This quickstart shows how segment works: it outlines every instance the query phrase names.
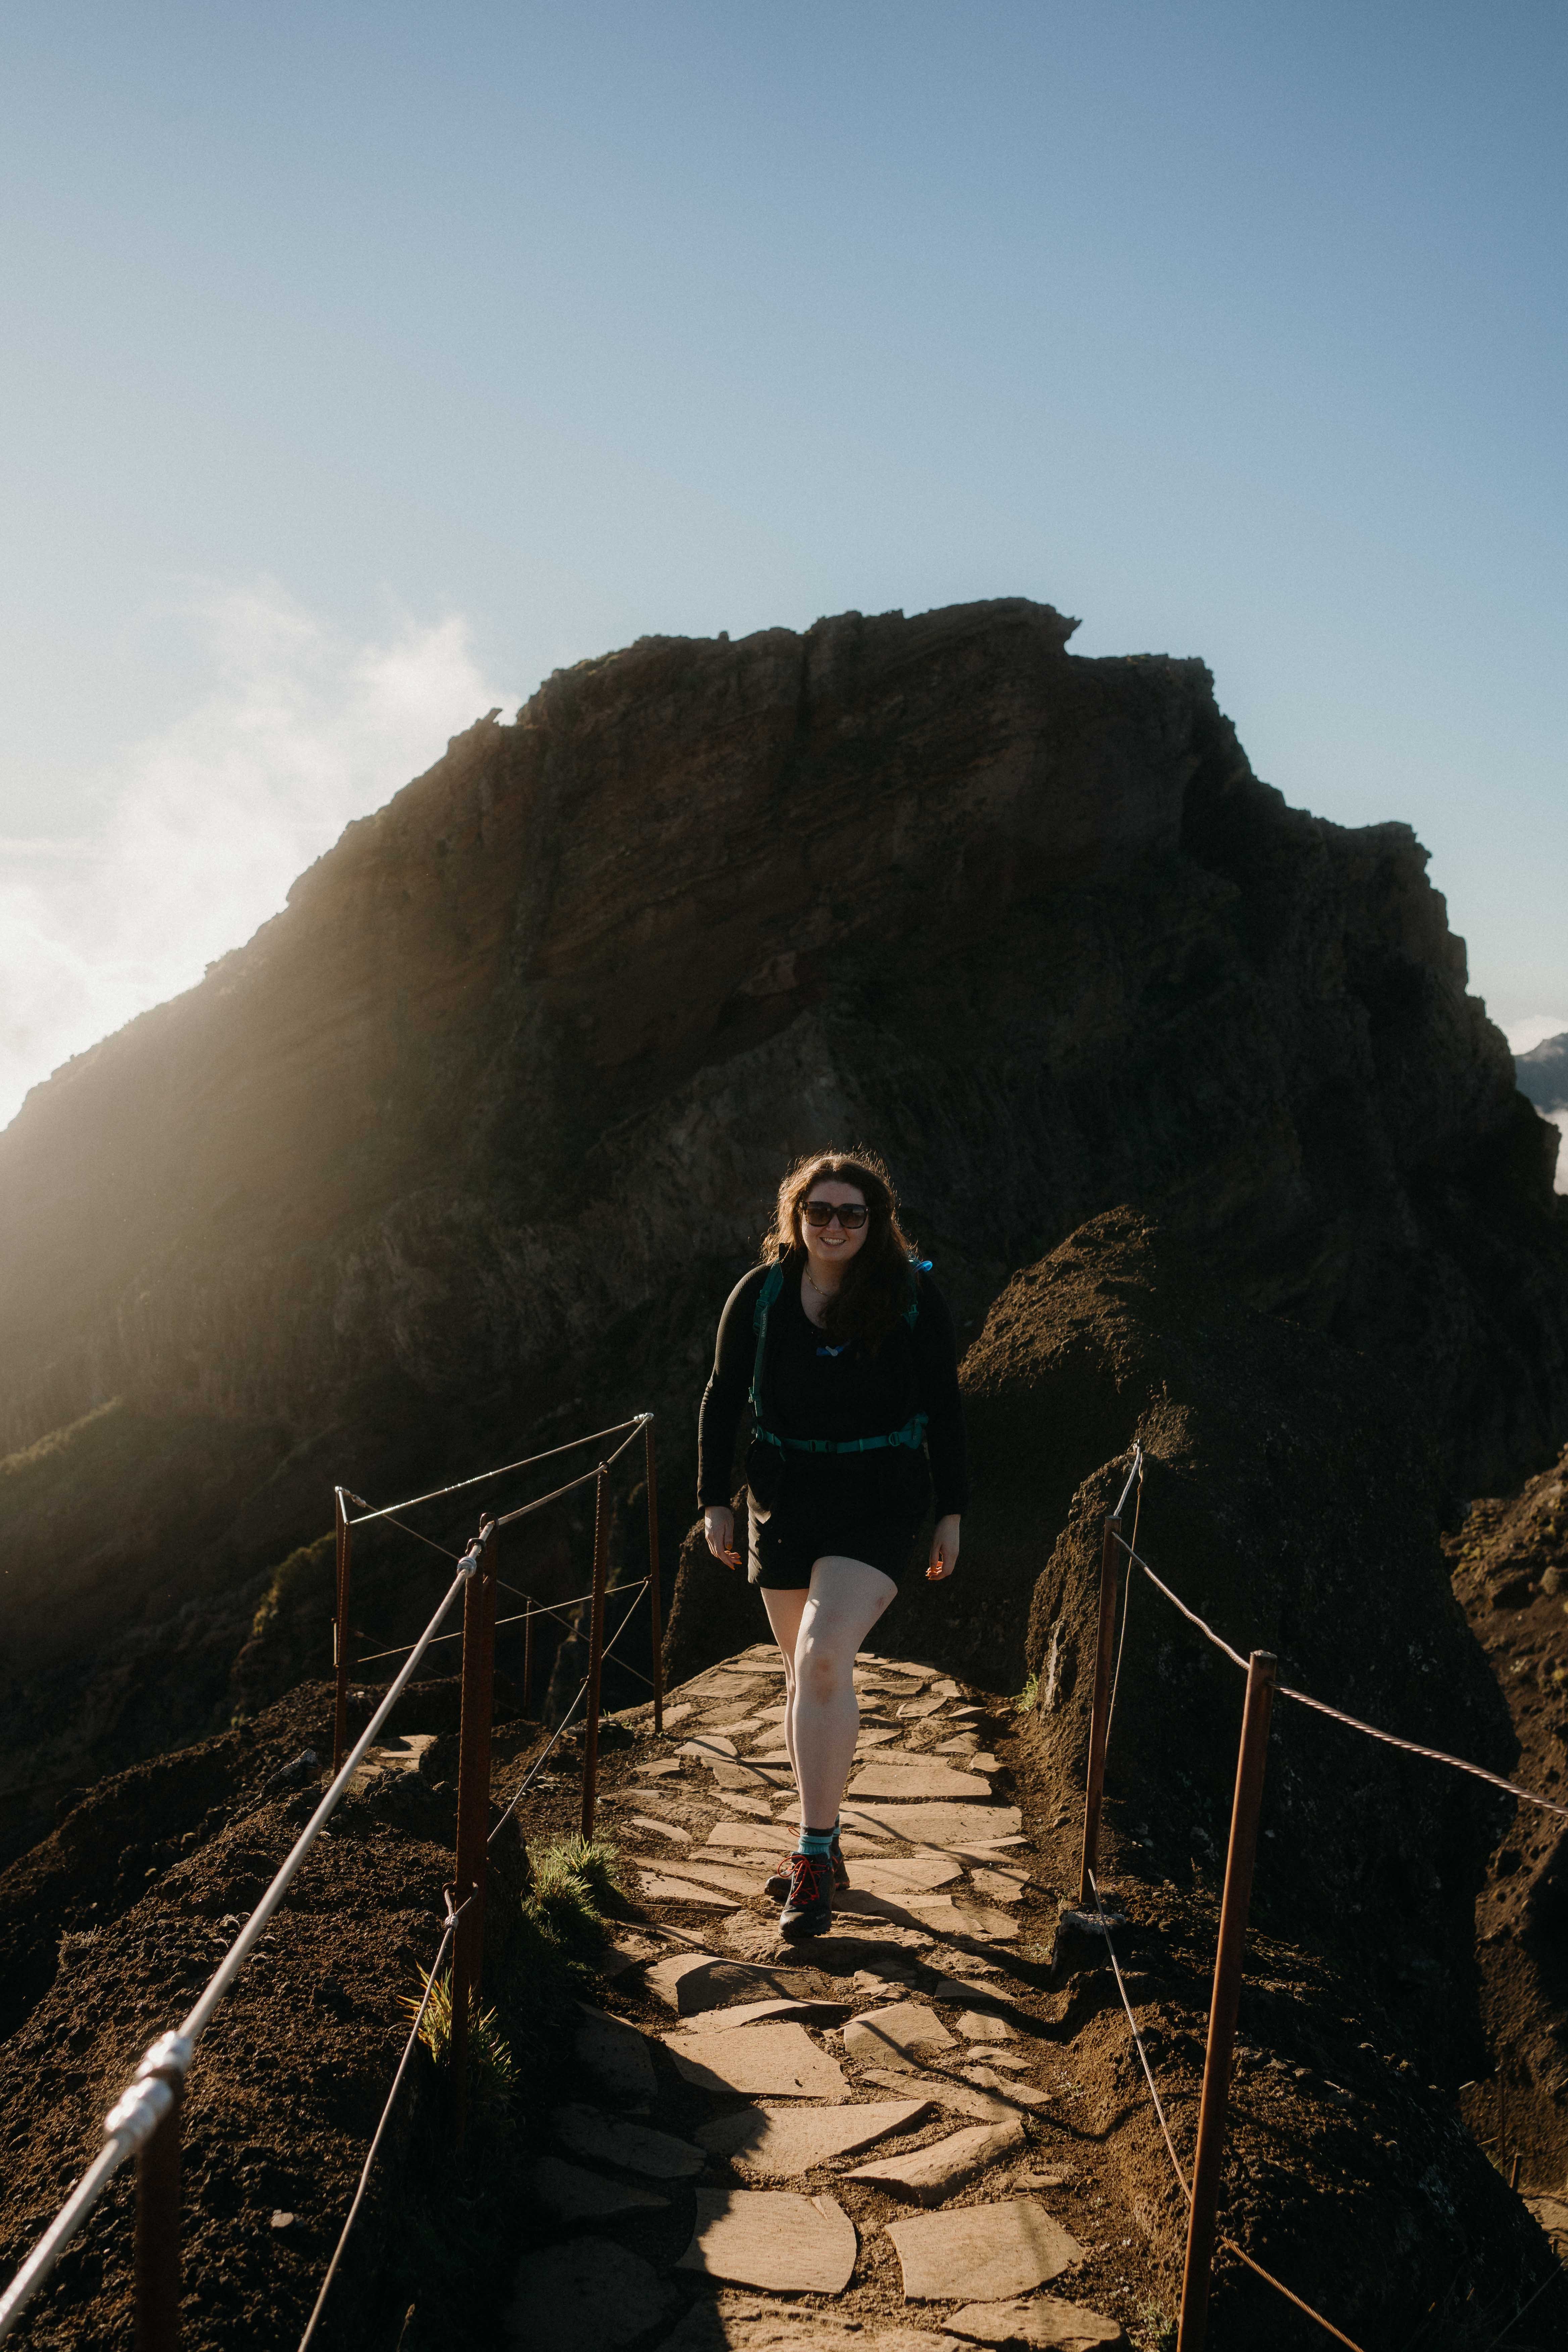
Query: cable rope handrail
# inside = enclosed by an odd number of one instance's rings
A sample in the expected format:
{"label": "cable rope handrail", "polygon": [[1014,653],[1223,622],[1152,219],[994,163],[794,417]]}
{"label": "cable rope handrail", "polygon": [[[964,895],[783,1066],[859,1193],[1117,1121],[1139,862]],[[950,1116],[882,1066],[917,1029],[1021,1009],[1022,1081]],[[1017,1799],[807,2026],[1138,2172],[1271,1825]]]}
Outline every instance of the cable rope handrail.
{"label": "cable rope handrail", "polygon": [[331,1782],[277,1874],[179,2028],[160,2037],[147,2051],[130,2086],[107,2116],[103,2126],[109,2144],[89,2168],[0,2297],[0,2340],[4,2339],[56,2263],[121,2164],[144,2146],[175,2103],[175,2086],[187,2074],[196,2044],[344,1792],[375,1736],[396,1704],[436,1632],[479,1565],[479,1552],[475,1545],[460,1559],[458,1572],[399,1674]]}
{"label": "cable rope handrail", "polygon": [[[489,1831],[487,1843],[492,1843],[531,1787],[565,1731],[588,1689],[591,1677],[585,1676],[552,1738],[513,1795],[500,1817]],[[611,1641],[601,1651],[601,1661],[610,1655],[630,1620],[636,1601],[647,1588],[647,1579],[634,1592],[632,1602]]]}
{"label": "cable rope handrail", "polygon": [[[519,1596],[530,1600],[530,1607],[523,1612],[496,1620],[496,1632],[509,1626],[523,1623],[532,1615],[560,1616],[565,1610],[591,1600],[594,1596],[589,1592],[554,1602],[533,1600],[522,1593]],[[393,1657],[405,1655],[407,1644],[361,1656],[355,1662],[358,1668]],[[430,1646],[463,1638],[459,1632],[439,1635]],[[630,1589],[626,1585],[606,1586],[606,1596]],[[498,1578],[495,1581],[510,1592],[519,1590]]]}
{"label": "cable rope handrail", "polygon": [[[1121,1622],[1106,1723],[1106,1744],[1108,1748],[1113,1723],[1128,1623],[1131,1581],[1129,1577],[1125,1581],[1121,1602]],[[1114,1517],[1118,1523],[1128,1495],[1136,1478],[1138,1491],[1134,1509],[1134,1522],[1131,1542],[1136,1545],[1143,1481],[1143,1457],[1141,1444],[1134,1443],[1132,1465]]]}
{"label": "cable rope handrail", "polygon": [[498,1528],[507,1526],[540,1509],[608,1469],[636,1440],[649,1416],[644,1415],[632,1424],[629,1435],[592,1470],[584,1473],[561,1487],[498,1517],[495,1523]]}
{"label": "cable rope handrail", "polygon": [[470,1895],[454,1910],[449,1893],[446,1896],[446,1917],[440,1944],[426,1977],[425,1989],[371,2144],[342,2231],[300,2344],[299,2352],[308,2352],[352,2230],[364,2199],[374,2160],[424,2022],[426,2011],[438,1979],[440,1968],[458,1920],[474,1898]]}
{"label": "cable rope handrail", "polygon": [[[1399,1737],[1283,1683],[1276,1685],[1276,1693],[1394,1748],[1447,1765],[1479,1779],[1502,1791],[1555,1815],[1568,1819],[1568,1807],[1548,1799],[1464,1758]],[[1191,1610],[1118,1535],[1113,1538],[1163,1595],[1216,1647],[1245,1672],[1247,1662]]]}
{"label": "cable rope handrail", "polygon": [[635,1434],[653,1415],[645,1412],[607,1428],[585,1434],[511,1464],[506,1465],[380,1509],[372,1508],[361,1496],[350,1493],[350,1499],[359,1505],[365,1517],[350,1522],[357,1527],[397,1511],[412,1508],[430,1500],[439,1499],[555,1457],[580,1445],[590,1444],[629,1429]]}

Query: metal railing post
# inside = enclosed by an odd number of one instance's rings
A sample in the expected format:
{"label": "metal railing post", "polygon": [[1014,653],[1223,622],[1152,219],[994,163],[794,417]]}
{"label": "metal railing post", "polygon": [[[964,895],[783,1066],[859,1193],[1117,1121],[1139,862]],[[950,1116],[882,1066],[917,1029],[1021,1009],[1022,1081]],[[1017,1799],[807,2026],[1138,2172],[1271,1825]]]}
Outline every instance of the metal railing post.
{"label": "metal railing post", "polygon": [[1106,1518],[1102,1548],[1098,1636],[1092,1705],[1080,1877],[1078,1901],[1080,1910],[1087,1910],[1092,1902],[1091,1874],[1098,1870],[1100,1829],[1106,1750],[1117,1593],[1116,1539],[1121,1528],[1119,1512]]}
{"label": "metal railing post", "polygon": [[653,1414],[648,1413],[645,1424],[645,1449],[648,1521],[649,1591],[653,1692],[653,1731],[656,1738],[663,1735],[663,1708],[662,1627],[657,1474]]}
{"label": "metal railing post", "polygon": [[478,1570],[469,1579],[464,1597],[457,1841],[453,1905],[461,1913],[454,1934],[450,1987],[455,2137],[460,2145],[466,2121],[468,2043],[471,2008],[478,2000],[481,1981],[486,1868],[489,1826],[490,1760],[498,1538],[495,1524],[488,1520],[481,1528],[482,1545]]}
{"label": "metal railing post", "polygon": [[134,2263],[135,2342],[138,2352],[176,2352],[180,2333],[179,2312],[181,2291],[181,2121],[183,2084],[177,2075],[168,2075],[174,2103],[137,2155]]}
{"label": "metal railing post", "polygon": [[336,1572],[336,1606],[334,1621],[333,1658],[335,1688],[332,1771],[335,1777],[346,1752],[349,1624],[349,1602],[352,1566],[352,1528],[348,1517],[344,1488],[335,1488]]}
{"label": "metal railing post", "polygon": [[1277,1662],[1272,1654],[1257,1651],[1250,1654],[1217,1947],[1189,2212],[1189,2223],[1178,2337],[1178,2352],[1202,2352],[1205,2337],[1230,2079]]}
{"label": "metal railing post", "polygon": [[595,1491],[595,1517],[588,1688],[586,1706],[580,1828],[584,1840],[593,1836],[596,1802],[596,1788],[608,1528],[608,1470],[602,1462],[597,1470]]}

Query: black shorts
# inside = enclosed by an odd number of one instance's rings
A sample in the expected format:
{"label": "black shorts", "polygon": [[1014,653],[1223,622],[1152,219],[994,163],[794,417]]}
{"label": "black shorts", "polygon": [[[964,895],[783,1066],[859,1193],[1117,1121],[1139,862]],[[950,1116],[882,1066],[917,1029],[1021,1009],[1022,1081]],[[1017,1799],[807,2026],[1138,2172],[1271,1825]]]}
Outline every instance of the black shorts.
{"label": "black shorts", "polygon": [[776,1463],[766,1464],[765,1491],[772,1507],[759,1499],[754,1485],[748,1492],[748,1574],[751,1584],[775,1590],[807,1587],[815,1560],[830,1554],[867,1562],[896,1581],[906,1572],[931,1502],[931,1482],[925,1454],[891,1447],[871,1454],[843,1456],[788,1454],[780,1477]]}

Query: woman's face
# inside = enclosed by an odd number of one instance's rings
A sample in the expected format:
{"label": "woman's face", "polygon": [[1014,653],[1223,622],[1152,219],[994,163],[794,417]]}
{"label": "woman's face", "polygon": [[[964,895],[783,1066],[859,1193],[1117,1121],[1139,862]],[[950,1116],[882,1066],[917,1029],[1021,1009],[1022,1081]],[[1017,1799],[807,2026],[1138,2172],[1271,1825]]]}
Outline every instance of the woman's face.
{"label": "woman's face", "polygon": [[847,1230],[837,1214],[825,1225],[812,1223],[812,1206],[866,1211],[863,1191],[852,1183],[824,1177],[813,1184],[797,1214],[801,1238],[807,1251],[811,1273],[817,1276],[830,1267],[839,1269],[862,1248],[869,1229],[868,1217],[863,1217],[857,1230]]}

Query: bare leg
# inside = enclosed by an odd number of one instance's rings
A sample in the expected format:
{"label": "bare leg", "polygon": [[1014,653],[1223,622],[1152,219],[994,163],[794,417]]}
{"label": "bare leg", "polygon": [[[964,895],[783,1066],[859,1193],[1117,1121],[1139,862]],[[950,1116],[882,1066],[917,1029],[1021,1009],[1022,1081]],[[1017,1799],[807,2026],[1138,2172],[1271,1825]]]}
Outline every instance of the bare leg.
{"label": "bare leg", "polygon": [[801,1800],[803,1828],[826,1829],[837,1820],[858,1740],[858,1711],[853,1685],[853,1667],[859,1644],[898,1592],[894,1580],[867,1562],[830,1555],[816,1560],[796,1641],[789,1743]]}
{"label": "bare leg", "polygon": [[796,1685],[795,1654],[802,1617],[810,1596],[808,1587],[775,1589],[763,1587],[762,1593],[770,1625],[784,1659],[785,1683],[784,1728],[784,1742],[798,1791],[800,1783],[794,1737],[793,1719]]}

